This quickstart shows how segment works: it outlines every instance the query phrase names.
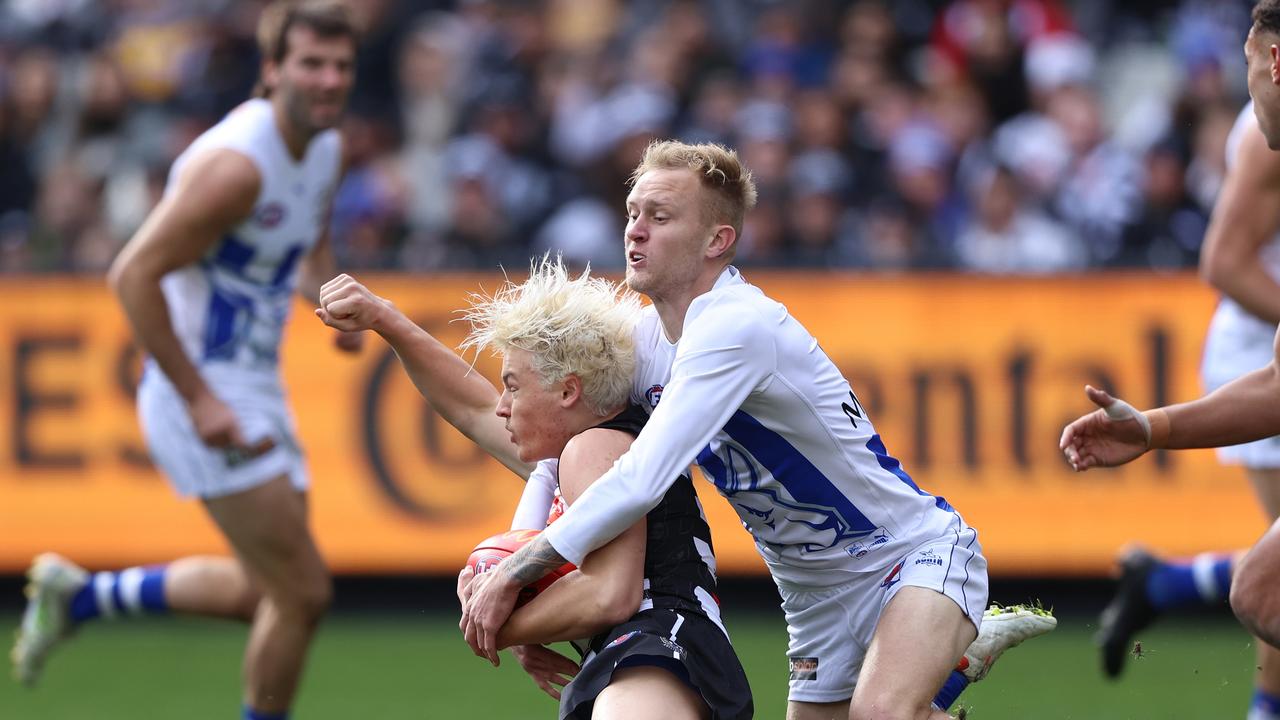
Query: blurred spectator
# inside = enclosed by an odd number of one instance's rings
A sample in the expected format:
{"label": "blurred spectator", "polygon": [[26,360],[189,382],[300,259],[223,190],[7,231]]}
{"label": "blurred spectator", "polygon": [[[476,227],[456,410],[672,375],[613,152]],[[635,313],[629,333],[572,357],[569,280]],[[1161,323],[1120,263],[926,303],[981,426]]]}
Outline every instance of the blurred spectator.
{"label": "blurred spectator", "polygon": [[[1090,266],[1187,267],[1194,265],[1204,221],[1221,185],[1224,135],[1243,100],[1240,44],[1248,27],[1249,0],[1169,0],[1064,2],[1057,0],[586,0],[373,0],[353,4],[365,32],[351,114],[344,126],[349,175],[334,197],[334,247],[348,266],[408,269],[523,267],[532,253],[560,251],[574,263],[618,268],[626,180],[646,142],[658,136],[737,147],[760,186],[760,205],[748,216],[737,258],[743,265],[904,269],[953,267],[988,272],[1045,272]],[[156,202],[174,152],[246,97],[259,69],[252,31],[265,0],[0,1],[0,270],[97,272]]]}
{"label": "blurred spectator", "polygon": [[974,271],[996,273],[1043,273],[1082,269],[1089,257],[1078,238],[1027,203],[1020,192],[1015,175],[1006,168],[993,165],[977,175],[970,190],[975,210],[971,222],[961,232],[956,244],[956,255],[961,268]]}

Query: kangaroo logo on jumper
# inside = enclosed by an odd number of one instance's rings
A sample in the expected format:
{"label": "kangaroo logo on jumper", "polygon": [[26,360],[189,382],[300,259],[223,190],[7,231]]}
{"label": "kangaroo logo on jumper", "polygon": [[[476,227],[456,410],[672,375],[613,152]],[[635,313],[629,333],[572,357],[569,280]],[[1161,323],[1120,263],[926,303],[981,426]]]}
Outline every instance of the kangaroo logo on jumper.
{"label": "kangaroo logo on jumper", "polygon": [[[872,535],[884,536],[883,528],[867,528],[854,525],[836,508],[825,504],[805,502],[783,494],[780,488],[770,485],[748,453],[736,445],[722,442],[719,454],[706,445],[696,460],[722,495],[731,500],[744,524],[757,540],[771,547],[791,545],[806,553],[828,550],[850,540],[862,540]],[[873,538],[868,549],[888,541]]]}
{"label": "kangaroo logo on jumper", "polygon": [[646,402],[652,407],[656,407],[661,397],[664,387],[665,386],[655,384],[648,389],[645,393]]}
{"label": "kangaroo logo on jumper", "polygon": [[931,550],[927,549],[918,554],[914,562],[915,565],[927,565],[941,567],[943,564],[943,559]]}
{"label": "kangaroo logo on jumper", "polygon": [[884,579],[881,584],[881,587],[887,589],[901,581],[899,576],[902,569],[903,563],[899,562],[893,567],[891,571]]}
{"label": "kangaroo logo on jumper", "polygon": [[284,206],[278,202],[269,202],[263,206],[255,213],[254,220],[257,224],[267,229],[273,228],[279,225],[284,219],[286,212]]}

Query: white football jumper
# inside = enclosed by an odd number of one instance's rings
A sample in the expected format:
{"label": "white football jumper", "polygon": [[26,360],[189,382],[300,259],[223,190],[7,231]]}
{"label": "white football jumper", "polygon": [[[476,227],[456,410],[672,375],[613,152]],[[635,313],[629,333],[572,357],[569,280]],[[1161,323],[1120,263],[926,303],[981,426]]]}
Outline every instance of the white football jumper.
{"label": "white football jumper", "polygon": [[694,460],[734,507],[780,587],[830,588],[891,567],[913,549],[941,537],[962,538],[976,549],[972,531],[944,499],[921,491],[888,451],[838,369],[807,330],[779,304],[745,281],[734,267],[725,269],[712,290],[696,298],[689,307],[681,340],[673,345],[666,338],[654,308],[647,307],[636,331],[638,364],[633,399],[653,414],[631,449],[545,532],[557,553],[574,563],[630,526],[658,502],[675,478]]}
{"label": "white football jumper", "polygon": [[[152,455],[181,494],[209,497],[240,491],[287,473],[297,487],[306,487],[306,474],[279,372],[279,348],[297,284],[299,261],[315,246],[327,223],[327,211],[341,173],[340,139],[336,130],[326,130],[311,140],[301,161],[291,156],[277,126],[270,101],[255,99],[243,103],[195,140],[172,164],[165,193],[174,193],[182,169],[197,155],[220,149],[236,151],[251,160],[261,175],[261,187],[251,216],[215,243],[199,261],[169,273],[160,281],[175,332],[186,353],[215,394],[234,409],[250,444],[269,436],[276,447],[259,457],[247,458],[206,447],[195,432],[182,399],[155,363],[149,359],[138,395],[140,417]],[[185,191],[199,192],[199,177]]]}
{"label": "white football jumper", "polygon": [[[1245,374],[1268,365],[1274,357],[1274,343],[1277,327],[1254,315],[1229,297],[1222,295],[1207,332],[1201,368],[1201,378],[1206,392],[1211,392]],[[1280,468],[1280,437],[1273,437],[1249,443],[1216,449],[1219,460],[1225,464],[1238,464],[1253,468]],[[1229,172],[1235,163],[1235,157],[1244,133],[1249,125],[1257,122],[1251,101],[1241,110],[1226,142],[1226,165]],[[1260,248],[1260,257],[1264,268],[1273,279],[1280,283],[1280,234]]]}

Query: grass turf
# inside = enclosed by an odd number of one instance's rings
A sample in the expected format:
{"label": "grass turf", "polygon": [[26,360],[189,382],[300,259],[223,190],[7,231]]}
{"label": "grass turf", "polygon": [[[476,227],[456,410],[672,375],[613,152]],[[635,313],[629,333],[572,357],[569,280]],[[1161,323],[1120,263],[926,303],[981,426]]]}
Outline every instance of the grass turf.
{"label": "grass turf", "polygon": [[[1253,653],[1250,639],[1226,617],[1167,622],[1142,635],[1144,657],[1130,658],[1124,679],[1114,684],[1102,679],[1087,619],[1064,618],[1055,632],[1014,649],[997,664],[989,678],[965,692],[959,704],[969,707],[969,720],[1166,718],[1180,720],[1243,717],[1250,694]],[[294,716],[297,720],[435,718],[555,718],[555,703],[537,690],[508,654],[498,670],[468,652],[451,616],[399,613],[387,616],[341,615],[329,619],[318,636]],[[147,720],[152,718],[229,719],[239,717],[238,667],[245,631],[234,624],[182,619],[151,619],[93,624],[54,655],[41,686],[29,692],[6,679],[0,682],[0,718],[7,720]],[[755,691],[757,718],[783,718],[786,692],[785,626],[779,614],[747,614],[730,618],[729,627]],[[1,624],[14,627],[18,616],[0,613]]]}

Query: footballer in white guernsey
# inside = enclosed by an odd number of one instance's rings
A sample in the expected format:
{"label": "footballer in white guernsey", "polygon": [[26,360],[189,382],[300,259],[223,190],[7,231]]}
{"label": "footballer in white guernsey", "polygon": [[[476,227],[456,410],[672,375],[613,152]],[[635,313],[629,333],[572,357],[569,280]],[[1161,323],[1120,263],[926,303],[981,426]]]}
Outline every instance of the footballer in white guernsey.
{"label": "footballer in white guernsey", "polygon": [[[976,534],[946,502],[921,490],[886,448],[851,389],[814,338],[783,307],[746,282],[730,263],[745,212],[755,201],[754,184],[731,150],[712,145],[693,146],[670,141],[652,143],[633,176],[626,240],[628,285],[654,301],[640,322],[634,399],[653,413],[633,445],[558,521],[492,572],[476,577],[464,591],[463,634],[476,653],[496,662],[495,637],[510,613],[517,589],[568,559],[579,559],[616,536],[655,505],[686,466],[695,461],[738,512],[780,588],[790,636],[791,687],[788,717],[800,719],[880,712],[896,717],[940,716],[974,675],[965,673],[987,600],[986,564]],[[1010,643],[987,645],[973,657],[984,669]],[[1018,641],[1051,629],[1052,618],[1021,625]]]}
{"label": "footballer in white guernsey", "polygon": [[[335,273],[326,231],[330,202],[342,174],[341,143],[336,129],[353,82],[357,34],[347,8],[335,0],[277,2],[264,9],[257,34],[263,63],[258,93],[194,141],[174,162],[163,198],[113,264],[108,278],[147,357],[138,393],[139,416],[152,458],[181,495],[198,497],[235,552],[234,557],[191,556],[163,565],[90,574],[59,555],[41,555],[30,570],[29,602],[13,653],[16,674],[28,685],[35,682],[51,649],[78,625],[102,616],[174,612],[233,618],[253,623],[244,660],[243,719],[283,720],[292,704],[309,642],[331,598],[331,580],[307,524],[307,474],[279,371],[279,349],[295,291],[317,303],[321,283]],[[358,350],[360,335],[336,334],[339,349]]]}
{"label": "footballer in white guernsey", "polygon": [[[1226,174],[1205,239],[1200,262],[1202,275],[1222,294],[1205,339],[1201,376],[1207,393],[1272,362],[1280,309],[1280,154],[1269,151],[1255,114],[1253,102],[1243,107],[1226,141]],[[1166,612],[1188,607],[1221,605],[1231,592],[1233,569],[1243,553],[1204,552],[1188,558],[1162,558],[1142,547],[1132,545],[1120,556],[1120,578],[1113,598],[1101,615],[1097,640],[1102,652],[1103,670],[1110,677],[1120,676],[1136,634]],[[1223,464],[1242,465],[1267,517],[1274,522],[1280,515],[1280,435],[1217,449]],[[1250,711],[1262,718],[1275,717],[1268,708],[1280,708],[1280,651],[1265,643],[1257,643],[1255,694]]]}
{"label": "footballer in white guernsey", "polygon": [[[1253,118],[1242,116],[1232,134],[1232,165],[1214,209],[1201,266],[1212,283],[1230,297],[1215,316],[1206,349],[1205,374],[1209,383],[1243,372],[1200,399],[1141,412],[1105,391],[1086,386],[1086,395],[1098,408],[1064,427],[1059,446],[1076,471],[1126,464],[1153,449],[1239,446],[1224,455],[1224,459],[1247,463],[1258,494],[1273,518],[1279,513],[1275,469],[1267,445],[1241,445],[1280,435],[1280,336],[1273,328],[1280,319],[1272,240],[1280,224],[1280,164],[1276,160],[1280,145],[1280,0],[1260,0],[1252,11],[1252,25],[1244,45]],[[1276,684],[1275,650],[1280,644],[1280,520],[1276,520],[1257,543],[1238,561],[1205,559],[1186,566],[1158,562],[1148,554],[1125,563],[1124,573],[1131,589],[1110,606],[1101,632],[1107,672],[1117,673],[1121,665],[1108,659],[1108,645],[1152,619],[1154,612],[1189,596],[1228,593],[1231,606],[1242,625],[1271,648],[1261,653],[1250,718],[1280,718],[1280,685]],[[1271,354],[1265,359],[1256,349],[1266,323],[1272,326]],[[1147,594],[1143,574],[1156,586],[1185,589]]]}

